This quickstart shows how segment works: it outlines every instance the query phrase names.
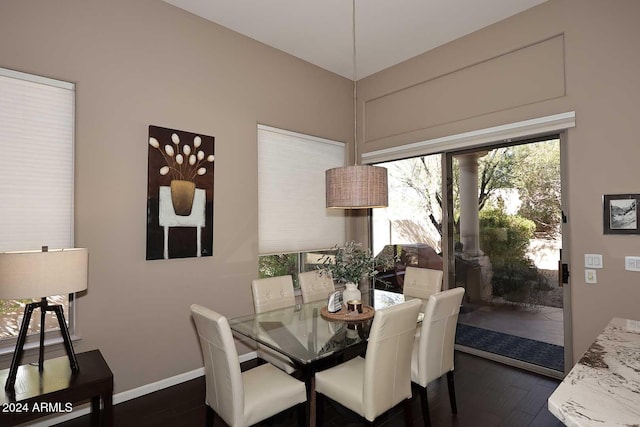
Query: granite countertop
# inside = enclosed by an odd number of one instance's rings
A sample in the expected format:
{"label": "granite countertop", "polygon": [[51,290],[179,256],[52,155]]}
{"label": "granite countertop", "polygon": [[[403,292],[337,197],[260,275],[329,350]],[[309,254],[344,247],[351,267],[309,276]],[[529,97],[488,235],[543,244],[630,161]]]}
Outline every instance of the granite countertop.
{"label": "granite countertop", "polygon": [[564,379],[548,400],[548,410],[568,427],[608,426],[640,426],[640,321],[614,318]]}

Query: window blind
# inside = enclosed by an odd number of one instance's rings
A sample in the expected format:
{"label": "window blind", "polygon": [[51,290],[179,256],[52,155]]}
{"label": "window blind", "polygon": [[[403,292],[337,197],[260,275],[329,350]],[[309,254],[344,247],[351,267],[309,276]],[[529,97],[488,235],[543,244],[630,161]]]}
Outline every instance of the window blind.
{"label": "window blind", "polygon": [[343,244],[345,239],[345,217],[343,211],[327,209],[325,199],[325,170],[345,165],[345,147],[342,143],[260,125],[258,125],[258,181],[259,203],[259,255],[299,252],[330,248],[337,244]]}
{"label": "window blind", "polygon": [[38,249],[44,245],[54,248],[73,247],[73,184],[74,120],[75,85],[69,83],[0,68],[0,251]]}

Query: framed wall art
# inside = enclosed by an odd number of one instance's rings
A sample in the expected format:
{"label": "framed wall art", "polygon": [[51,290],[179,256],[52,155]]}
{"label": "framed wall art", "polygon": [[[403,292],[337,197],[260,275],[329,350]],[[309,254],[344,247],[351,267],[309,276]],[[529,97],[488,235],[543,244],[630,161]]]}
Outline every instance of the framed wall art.
{"label": "framed wall art", "polygon": [[214,137],[200,134],[155,126],[149,126],[148,147],[147,241],[146,260],[211,256],[213,249],[214,155]]}
{"label": "framed wall art", "polygon": [[603,195],[603,224],[604,234],[640,234],[638,214],[638,202],[640,199],[640,194],[617,194],[613,195]]}

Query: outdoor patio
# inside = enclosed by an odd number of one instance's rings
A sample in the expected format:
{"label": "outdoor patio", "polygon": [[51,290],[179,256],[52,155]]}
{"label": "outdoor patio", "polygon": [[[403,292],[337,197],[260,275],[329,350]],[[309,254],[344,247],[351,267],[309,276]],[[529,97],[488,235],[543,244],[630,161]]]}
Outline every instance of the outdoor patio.
{"label": "outdoor patio", "polygon": [[560,378],[564,369],[564,330],[562,300],[561,301],[562,290],[556,284],[555,288],[537,295],[536,301],[546,305],[528,303],[516,303],[504,301],[498,298],[488,302],[478,304],[464,303],[460,313],[455,343],[464,347],[494,354],[500,357],[500,360],[511,359],[542,367],[544,371],[534,370]]}
{"label": "outdoor patio", "polygon": [[459,323],[543,342],[560,346],[564,346],[563,318],[563,308],[540,306],[520,306],[504,304],[482,305],[472,311],[459,313]]}

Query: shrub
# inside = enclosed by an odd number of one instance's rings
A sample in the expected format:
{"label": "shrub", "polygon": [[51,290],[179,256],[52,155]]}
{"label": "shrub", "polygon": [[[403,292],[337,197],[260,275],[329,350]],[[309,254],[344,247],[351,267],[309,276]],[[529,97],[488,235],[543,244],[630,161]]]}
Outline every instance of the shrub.
{"label": "shrub", "polygon": [[515,215],[508,215],[502,210],[497,208],[483,210],[480,214],[480,246],[483,251],[491,260],[493,273],[492,282],[494,296],[501,297],[509,301],[524,303],[532,301],[533,294],[538,290],[541,278],[536,268],[526,254],[530,241],[534,236],[536,227],[534,221]]}
{"label": "shrub", "polygon": [[503,211],[495,208],[482,210],[479,215],[481,232],[480,235],[480,246],[483,252],[491,258],[492,262],[500,260],[508,261],[525,260],[527,259],[526,253],[531,239],[533,238],[536,227],[534,222],[528,219],[515,215],[508,215]]}

